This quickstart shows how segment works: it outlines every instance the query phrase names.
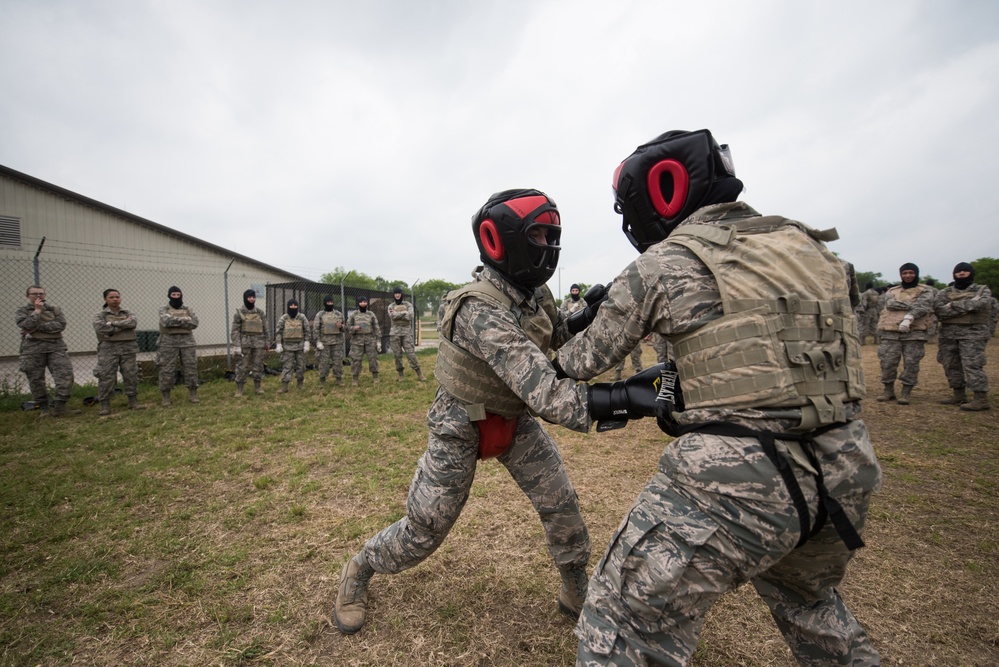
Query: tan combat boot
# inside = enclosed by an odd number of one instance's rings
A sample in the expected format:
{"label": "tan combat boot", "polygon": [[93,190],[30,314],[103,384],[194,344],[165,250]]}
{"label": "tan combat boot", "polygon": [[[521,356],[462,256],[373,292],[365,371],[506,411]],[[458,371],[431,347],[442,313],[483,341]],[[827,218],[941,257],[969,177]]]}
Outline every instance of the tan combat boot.
{"label": "tan combat boot", "polygon": [[879,402],[886,402],[891,401],[896,399],[894,388],[894,383],[884,383],[884,393],[875,399]]}
{"label": "tan combat boot", "polygon": [[559,568],[562,585],[558,600],[559,611],[573,620],[578,620],[584,605],[589,580],[584,565],[570,565]]}
{"label": "tan combat boot", "polygon": [[368,584],[375,571],[367,563],[362,552],[349,559],[342,570],[335,602],[334,613],[334,619],[337,626],[343,634],[353,634],[359,631],[364,625],[366,618],[368,599]]}
{"label": "tan combat boot", "polygon": [[303,389],[304,385],[304,380],[300,379],[298,379],[296,384],[297,390],[301,391]]}
{"label": "tan combat boot", "polygon": [[377,373],[373,373],[373,384],[379,384],[379,378]]}
{"label": "tan combat boot", "polygon": [[281,382],[281,387],[278,391],[278,393],[283,394],[289,393],[288,392],[288,390],[289,382]]}
{"label": "tan combat boot", "polygon": [[961,404],[960,409],[964,411],[982,411],[989,410],[990,406],[987,399],[987,392],[983,392],[975,391],[973,401]]}
{"label": "tan combat boot", "polygon": [[128,408],[131,410],[145,410],[147,407],[138,403],[137,396],[133,395],[128,397]]}
{"label": "tan combat boot", "polygon": [[910,396],[913,386],[903,384],[901,388],[901,392],[896,402],[900,405],[910,405]]}
{"label": "tan combat boot", "polygon": [[950,405],[959,405],[966,402],[966,390],[963,388],[953,388],[953,397],[939,401],[939,404]]}
{"label": "tan combat boot", "polygon": [[351,383],[353,387],[359,387],[358,376],[353,376],[352,381],[352,383]]}
{"label": "tan combat boot", "polygon": [[254,383],[254,393],[257,395],[263,395],[264,393],[261,384],[261,380],[255,378]]}
{"label": "tan combat boot", "polygon": [[397,370],[398,376],[398,381],[401,382],[404,380],[404,371],[400,369]]}
{"label": "tan combat boot", "polygon": [[189,388],[189,403],[199,403],[200,401],[197,395],[197,388]]}
{"label": "tan combat boot", "polygon": [[243,397],[244,384],[242,383],[237,383],[236,386],[236,391],[234,395],[234,397]]}
{"label": "tan combat boot", "polygon": [[56,401],[53,403],[52,416],[56,417],[71,416],[79,414],[79,410],[72,410],[66,407],[66,401]]}
{"label": "tan combat boot", "polygon": [[171,407],[171,396],[169,391],[161,391],[162,396],[162,400],[161,405],[164,407]]}
{"label": "tan combat boot", "polygon": [[417,372],[417,380],[424,383],[427,382],[427,379],[423,374],[421,369],[417,369],[416,374]]}
{"label": "tan combat boot", "polygon": [[100,401],[100,407],[99,416],[105,416],[111,414],[110,402],[109,400]]}

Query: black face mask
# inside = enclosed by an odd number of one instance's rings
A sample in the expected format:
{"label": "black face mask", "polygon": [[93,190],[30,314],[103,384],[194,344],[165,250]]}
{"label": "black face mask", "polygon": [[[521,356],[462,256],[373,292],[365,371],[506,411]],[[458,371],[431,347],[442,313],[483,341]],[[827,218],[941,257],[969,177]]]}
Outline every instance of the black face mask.
{"label": "black face mask", "polygon": [[403,297],[400,295],[395,295],[394,297],[395,301],[397,304],[401,304],[403,300]]}
{"label": "black face mask", "polygon": [[177,309],[181,308],[183,305],[183,301],[182,297],[178,298],[169,298],[169,303],[172,308]]}
{"label": "black face mask", "polygon": [[358,307],[359,311],[363,313],[367,311],[367,305],[358,305]]}
{"label": "black face mask", "polygon": [[331,312],[334,308],[334,304],[331,302],[329,302],[324,304],[324,308],[326,312]]}
{"label": "black face mask", "polygon": [[290,318],[294,318],[297,317],[298,311],[298,307],[290,307],[286,310]]}
{"label": "black face mask", "polygon": [[577,293],[575,294],[570,294],[571,297],[573,301],[577,301],[580,299],[580,295]]}

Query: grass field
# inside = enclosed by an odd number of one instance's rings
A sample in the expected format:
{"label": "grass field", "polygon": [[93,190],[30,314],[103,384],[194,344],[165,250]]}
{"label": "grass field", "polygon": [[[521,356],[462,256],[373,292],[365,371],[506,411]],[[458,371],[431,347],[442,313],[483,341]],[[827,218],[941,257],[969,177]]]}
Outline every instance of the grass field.
{"label": "grass field", "polygon": [[[188,404],[177,389],[173,408],[160,408],[155,387],[142,385],[145,412],[127,412],[118,396],[113,416],[98,419],[96,405],[71,418],[40,420],[36,413],[0,412],[0,537],[0,665],[573,665],[576,644],[571,625],[554,610],[559,580],[544,547],[541,526],[530,505],[497,461],[481,462],[468,506],[443,547],[422,565],[396,576],[373,579],[369,623],[357,636],[342,637],[331,624],[331,606],[340,567],[370,535],[401,516],[414,466],[426,443],[425,417],[436,385],[396,380],[390,357],[382,356],[382,384],[373,387],[366,369],[360,387],[319,391],[315,372],[307,373],[305,390],[278,396],[276,378],[265,380],[266,395],[234,399],[232,383],[219,380],[202,386],[199,405]],[[929,346],[912,406],[865,401],[864,414],[884,469],[885,486],[874,502],[865,539],[841,591],[881,651],[884,665],[989,666],[999,664],[999,400],[991,412],[967,413],[934,402],[949,395],[933,346]],[[552,427],[578,492],[594,544],[593,567],[621,518],[656,465],[665,437],[647,420],[612,433],[583,435]],[[744,587],[712,609],[694,665],[716,667],[796,664],[752,587]],[[878,393],[877,354],[873,345],[862,350],[872,398]],[[999,353],[993,341],[987,367],[996,385]],[[424,369],[433,369],[434,352],[420,353]]]}

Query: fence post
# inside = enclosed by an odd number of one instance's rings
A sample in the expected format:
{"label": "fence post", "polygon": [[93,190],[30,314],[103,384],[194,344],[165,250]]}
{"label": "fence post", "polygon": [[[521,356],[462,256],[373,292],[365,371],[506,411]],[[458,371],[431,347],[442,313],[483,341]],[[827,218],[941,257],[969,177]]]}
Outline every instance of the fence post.
{"label": "fence post", "polygon": [[229,302],[228,297],[228,272],[235,258],[232,258],[224,273],[224,293],[225,313],[226,345],[227,369],[232,370],[231,347],[231,340],[230,321],[228,317]]}
{"label": "fence post", "polygon": [[34,284],[40,287],[39,259],[39,256],[46,239],[43,235],[33,259]]}

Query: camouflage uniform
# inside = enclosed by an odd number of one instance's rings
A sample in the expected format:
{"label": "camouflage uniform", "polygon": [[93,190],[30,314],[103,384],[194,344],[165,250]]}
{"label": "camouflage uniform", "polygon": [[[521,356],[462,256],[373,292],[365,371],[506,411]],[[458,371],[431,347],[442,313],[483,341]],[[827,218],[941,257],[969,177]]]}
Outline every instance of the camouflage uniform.
{"label": "camouflage uniform", "polygon": [[[586,565],[591,545],[576,495],[554,441],[525,407],[547,420],[584,433],[590,426],[586,386],[566,380],[557,380],[545,352],[529,339],[514,312],[498,308],[495,303],[473,296],[464,299],[455,318],[451,342],[487,364],[526,405],[517,416],[512,445],[498,458],[536,508],[543,525],[549,550],[557,566]],[[445,539],[467,500],[477,465],[480,436],[478,425],[470,419],[467,406],[441,387],[427,416],[429,433],[427,449],[418,463],[407,501],[406,516],[368,540],[362,551],[368,563],[377,573],[397,573],[416,565],[433,553]],[[535,314],[541,306],[536,295],[527,299],[495,270],[487,267],[479,276],[512,298],[522,313]],[[552,341],[556,347],[569,335],[563,324],[556,326]]]}
{"label": "camouflage uniform", "polygon": [[63,405],[69,401],[74,381],[73,367],[68,355],[68,349],[62,337],[62,333],[66,326],[66,320],[61,308],[46,304],[41,312],[36,314],[33,305],[26,305],[17,309],[15,316],[17,326],[21,329],[20,370],[25,373],[35,405],[46,411],[48,407],[48,395],[45,374],[46,367],[51,374],[55,386],[54,401],[57,405]]}
{"label": "camouflage uniform", "polygon": [[138,377],[136,330],[137,320],[134,314],[122,307],[115,313],[107,306],[95,315],[92,322],[98,341],[98,362],[93,374],[98,380],[98,399],[102,404],[111,400],[119,369],[122,377],[125,395],[131,398],[137,397]]}
{"label": "camouflage uniform", "polygon": [[404,353],[412,370],[417,373],[418,377],[422,378],[422,372],[416,356],[413,337],[413,324],[415,317],[414,306],[408,302],[397,303],[394,301],[387,307],[391,323],[390,334],[391,347],[394,355],[396,370],[401,378],[404,372],[403,357]]}
{"label": "camouflage uniform", "polygon": [[574,313],[583,309],[586,305],[586,303],[582,296],[574,300],[571,296],[565,298],[562,303],[560,309],[563,313],[563,317],[567,318]]}
{"label": "camouflage uniform", "polygon": [[653,348],[656,353],[657,363],[663,363],[672,358],[671,350],[671,346],[667,338],[657,332],[653,332],[651,336]]}
{"label": "camouflage uniform", "polygon": [[[853,553],[829,520],[799,548],[804,524],[786,484],[763,447],[763,432],[775,433],[774,448],[802,490],[809,524],[814,525],[820,500],[809,450],[820,465],[828,495],[838,501],[851,525],[862,534],[871,494],[880,487],[881,473],[856,399],[834,408],[836,422],[820,431],[795,431],[811,442],[799,443],[787,438],[807,409],[732,406],[720,396],[718,403],[673,414],[680,424],[695,428],[716,421],[722,429],[748,428],[761,436],[716,435],[704,429],[683,434],[668,444],[653,475],[626,516],[592,578],[576,633],[579,638],[577,665],[686,665],[696,648],[706,612],[721,595],[750,580],[766,603],[800,665],[879,665],[879,655],[836,591]],[[650,332],[659,332],[672,342],[679,364],[699,350],[718,350],[701,331],[707,327],[721,337],[725,322],[737,322],[724,309],[720,282],[702,260],[676,238],[691,224],[706,234],[726,223],[761,220],[747,204],[737,202],[703,207],[684,220],[666,240],[650,247],[616,279],[593,323],[560,351],[556,360],[569,376],[587,380],[613,367]],[[783,255],[805,275],[821,272],[823,282],[801,286],[805,294],[823,292],[826,284],[836,285],[828,303],[845,304],[829,322],[842,321],[853,395],[863,394],[854,316],[849,303],[847,273],[820,243],[787,231],[806,252],[804,257]],[[762,281],[741,281],[749,294],[773,291]],[[713,389],[703,374],[695,378],[693,397]],[[754,367],[750,363],[718,354],[718,363],[734,359],[740,372]],[[750,349],[759,349],[763,341],[749,337]],[[711,373],[711,361],[700,372]]]}
{"label": "camouflage uniform", "polygon": [[[638,373],[643,370],[642,363],[642,356],[641,343],[639,343],[629,354],[634,373]],[[622,359],[615,368],[615,380],[621,380],[625,365],[625,360],[623,357]]]}
{"label": "camouflage uniform", "polygon": [[374,313],[368,308],[365,312],[353,311],[348,316],[347,328],[351,332],[350,345],[350,354],[352,361],[351,371],[355,383],[360,375],[363,355],[367,354],[370,372],[376,381],[379,373],[378,358],[378,343],[381,338],[380,326]]}
{"label": "camouflage uniform", "polygon": [[991,294],[988,286],[973,284],[962,290],[952,285],[938,291],[933,305],[940,324],[938,354],[937,359],[943,366],[949,386],[955,390],[969,389],[974,392],[988,392],[988,377],[984,369],[986,362],[986,345],[991,337],[994,324],[992,317]]}
{"label": "camouflage uniform", "polygon": [[[925,344],[932,313],[934,289],[924,284],[919,284],[905,290],[900,284],[885,291],[885,303],[878,322],[879,343],[878,352],[881,368],[881,382],[887,386],[899,379],[903,386],[914,387],[918,382],[920,362],[925,353]],[[903,319],[911,320],[911,329],[907,332],[901,332],[898,327]],[[903,372],[898,375],[898,364],[903,361]]]}
{"label": "camouflage uniform", "polygon": [[866,344],[867,336],[871,335],[877,343],[877,323],[880,312],[879,305],[879,301],[880,295],[874,287],[866,290],[860,294],[860,302],[856,308],[859,336],[862,344]]}
{"label": "camouflage uniform", "polygon": [[[318,312],[313,321],[312,328],[314,337],[320,384],[325,382],[331,369],[338,384],[342,381],[343,373],[343,349],[344,345],[343,324],[343,317],[340,311],[334,308],[331,312],[323,310]],[[318,349],[321,342],[322,350]]]}
{"label": "camouflage uniform", "polygon": [[281,353],[282,370],[281,381],[283,385],[287,385],[294,375],[299,385],[303,383],[306,364],[306,356],[305,345],[312,337],[311,328],[306,316],[300,312],[293,318],[285,312],[278,321],[275,330],[275,341],[284,348]]}
{"label": "camouflage uniform", "polygon": [[266,312],[255,305],[251,310],[244,305],[235,311],[231,325],[230,333],[232,343],[240,348],[241,355],[237,362],[235,372],[235,381],[238,386],[242,386],[245,382],[248,375],[253,378],[255,384],[259,384],[263,380],[264,370],[264,362],[268,337]]}
{"label": "camouflage uniform", "polygon": [[166,397],[176,384],[175,372],[178,359],[180,360],[184,383],[192,392],[196,391],[198,384],[198,372],[195,340],[192,332],[198,325],[198,318],[191,307],[184,305],[178,308],[167,305],[158,309],[160,332],[158,340],[157,363],[159,367],[159,389]]}

